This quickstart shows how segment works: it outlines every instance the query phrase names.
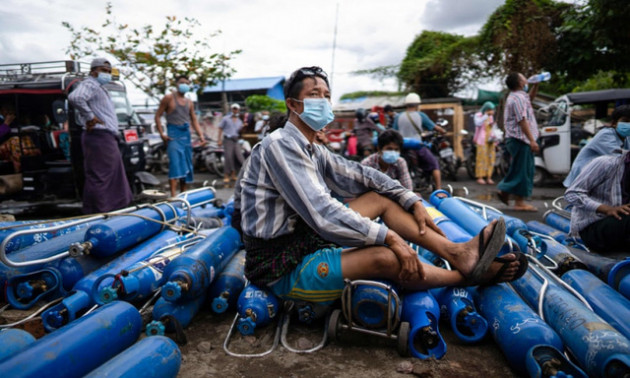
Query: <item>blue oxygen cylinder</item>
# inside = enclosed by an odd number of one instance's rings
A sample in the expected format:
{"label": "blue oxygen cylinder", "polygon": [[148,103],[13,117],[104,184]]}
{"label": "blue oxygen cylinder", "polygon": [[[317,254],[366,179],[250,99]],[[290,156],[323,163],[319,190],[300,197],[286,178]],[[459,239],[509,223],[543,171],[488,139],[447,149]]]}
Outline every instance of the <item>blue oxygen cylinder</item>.
{"label": "blue oxygen cylinder", "polygon": [[488,323],[477,311],[473,301],[472,295],[468,292],[467,288],[461,287],[444,287],[429,290],[440,306],[441,315],[450,325],[458,339],[466,343],[474,343],[483,339],[487,333],[488,327]]}
{"label": "blue oxygen cylinder", "polygon": [[569,234],[570,230],[570,219],[552,210],[548,210],[543,216],[545,223],[550,226],[564,233]]}
{"label": "blue oxygen cylinder", "polygon": [[182,357],[179,349],[176,343],[167,337],[161,336],[143,338],[133,345],[88,374],[86,377],[96,378],[105,377],[132,377],[155,378],[163,378],[176,377],[180,369]]}
{"label": "blue oxygen cylinder", "polygon": [[166,230],[146,241],[129,250],[123,255],[90,273],[75,284],[73,288],[73,293],[62,300],[62,302],[48,309],[42,313],[42,321],[44,326],[49,332],[58,328],[74,320],[81,311],[99,302],[98,294],[102,287],[112,286],[113,280],[107,276],[105,277],[109,279],[102,279],[102,276],[115,274],[137,262],[147,258],[163,247],[186,239],[191,235],[189,234],[180,236],[174,231]]}
{"label": "blue oxygen cylinder", "polygon": [[564,243],[567,238],[568,238],[568,234],[546,224],[538,221],[528,221],[527,224],[528,229],[534,232],[547,235],[551,237],[560,243]]}
{"label": "blue oxygen cylinder", "polygon": [[403,149],[408,150],[418,150],[428,145],[418,139],[410,138],[403,138]]}
{"label": "blue oxygen cylinder", "polygon": [[449,240],[456,243],[469,241],[472,237],[471,235],[456,223],[446,216],[430,203],[422,199],[422,202],[426,209],[429,215],[437,226],[444,232]]}
{"label": "blue oxygen cylinder", "polygon": [[[402,311],[402,305],[400,302],[397,307],[394,296],[399,297],[398,294],[399,289],[392,282],[385,280],[372,280],[391,288],[392,294],[392,301],[389,300],[389,293],[386,289],[376,286],[359,284],[353,287],[351,304],[352,317],[355,322],[366,329],[387,329],[388,323],[393,325],[400,318]],[[388,319],[388,312],[390,316]]]}
{"label": "blue oxygen cylinder", "polygon": [[630,257],[623,260],[617,260],[605,257],[594,253],[590,253],[579,249],[569,247],[570,252],[576,256],[580,261],[586,265],[587,269],[597,276],[628,299],[630,299]]}
{"label": "blue oxygen cylinder", "polygon": [[163,298],[159,298],[153,308],[152,316],[154,320],[147,325],[145,333],[149,336],[154,335],[163,335],[165,331],[172,332],[177,329],[176,323],[183,328],[186,328],[191,322],[194,317],[199,311],[206,299],[205,294],[198,297],[187,301],[175,303],[167,301]]}
{"label": "blue oxygen cylinder", "polygon": [[567,272],[562,275],[562,279],[581,294],[591,306],[595,312],[627,338],[630,339],[630,301],[614,290],[591,273],[585,270],[580,270],[576,269]]}
{"label": "blue oxygen cylinder", "polygon": [[68,257],[46,264],[44,269],[37,271],[11,277],[8,281],[6,293],[8,302],[14,307],[20,309],[29,309],[39,301],[44,299],[51,300],[67,294],[79,280],[92,271],[110,261],[115,257],[111,256],[101,259],[97,259],[90,256],[80,256],[76,257]]}
{"label": "blue oxygen cylinder", "polygon": [[70,251],[72,255],[87,254],[100,257],[112,255],[139,243],[147,239],[163,230],[165,226],[155,221],[166,222],[178,218],[179,214],[176,208],[167,204],[159,204],[154,207],[143,208],[126,214],[115,216],[97,225],[90,226],[85,233],[84,241],[81,243],[75,243],[70,246]]}
{"label": "blue oxygen cylinder", "polygon": [[[630,373],[630,341],[600,317],[590,310],[574,296],[551,281],[544,293],[542,309],[545,320],[560,336],[569,350],[589,376],[604,377],[615,377]],[[523,277],[512,282],[513,287],[534,308],[538,308],[538,297],[543,285],[541,281],[529,270]]]}
{"label": "blue oxygen cylinder", "polygon": [[[506,224],[506,233],[511,236],[513,232],[518,229],[527,229],[526,225],[521,219],[504,214],[491,208],[485,207],[486,218],[488,222],[496,219],[503,218]],[[469,202],[462,202],[467,206],[484,218],[483,213],[483,208]]]}
{"label": "blue oxygen cylinder", "polygon": [[196,240],[193,238],[185,244],[175,245],[169,247],[165,247],[149,257],[132,265],[127,267],[117,274],[106,274],[102,275],[99,281],[107,280],[113,283],[107,286],[99,285],[98,303],[108,303],[117,299],[128,301],[138,301],[146,299],[150,296],[163,285],[166,279],[163,273],[165,268],[184,252],[185,247],[196,244],[200,239]]}
{"label": "blue oxygen cylinder", "polygon": [[165,268],[164,274],[167,278],[162,290],[162,297],[168,301],[187,300],[197,297],[207,290],[218,272],[222,271],[225,266],[241,246],[240,235],[237,230],[229,226],[224,226],[193,247],[188,250]]}
{"label": "blue oxygen cylinder", "polygon": [[[531,376],[543,376],[534,374],[533,372],[547,369],[552,366],[555,371],[564,372],[566,376],[585,377],[584,373],[565,358],[563,354],[559,352],[565,350],[562,341],[558,334],[546,323],[511,289],[505,283],[494,285],[477,287],[474,296],[480,312],[491,325],[491,333],[512,368],[521,375],[526,375],[529,371]],[[556,357],[561,366],[555,366],[550,363],[548,356]],[[560,377],[564,375],[552,374],[543,375]]]}
{"label": "blue oxygen cylinder", "polygon": [[257,327],[262,327],[268,324],[277,316],[279,309],[279,300],[274,294],[267,290],[263,290],[250,283],[242,291],[237,302],[237,311],[239,315],[237,322],[237,328],[242,335],[252,335]]}
{"label": "blue oxygen cylinder", "polygon": [[[484,219],[476,212],[459,199],[450,197],[449,193],[443,190],[437,190],[432,193],[430,197],[430,202],[440,211],[472,236],[478,235],[482,230],[490,222]],[[498,255],[502,255],[506,253],[513,252],[508,243],[505,243]],[[511,239],[506,233],[506,240]]]}
{"label": "blue oxygen cylinder", "polygon": [[[24,262],[42,259],[59,254],[68,250],[69,245],[83,239],[85,234],[85,230],[81,229],[59,236],[47,241],[21,249],[11,253],[8,257],[11,261],[18,262]],[[0,297],[4,297],[6,281],[10,278],[16,275],[20,275],[39,270],[43,268],[45,264],[15,267],[10,267],[0,263]]]}
{"label": "blue oxygen cylinder", "polygon": [[445,355],[446,351],[446,345],[440,333],[438,324],[440,313],[439,305],[429,291],[419,291],[405,294],[402,307],[402,320],[409,323],[410,329],[408,345],[412,356],[422,359],[434,358],[439,359]]}
{"label": "blue oxygen cylinder", "polygon": [[26,349],[0,363],[0,371],[4,377],[79,377],[85,375],[130,346],[138,339],[142,328],[142,319],[137,309],[126,302],[115,302],[97,309],[93,312],[75,321],[66,327],[53,333],[46,335],[32,344]]}
{"label": "blue oxygen cylinder", "polygon": [[[59,230],[25,234],[11,238],[4,248],[7,254],[27,247],[48,241],[56,237],[62,236],[78,230],[84,230],[91,225],[100,221],[89,221],[61,228]],[[62,221],[30,221],[4,222],[0,223],[0,243],[10,235],[18,231],[40,229],[57,226],[62,226],[78,220],[76,219]]]}
{"label": "blue oxygen cylinder", "polygon": [[0,362],[20,352],[28,347],[36,341],[35,337],[28,332],[21,329],[15,329],[11,328],[0,331]]}
{"label": "blue oxygen cylinder", "polygon": [[209,298],[212,310],[216,313],[223,313],[230,308],[234,308],[241,292],[245,286],[246,280],[244,274],[246,254],[246,250],[241,250],[233,256],[225,268],[217,277],[211,285],[209,289]]}

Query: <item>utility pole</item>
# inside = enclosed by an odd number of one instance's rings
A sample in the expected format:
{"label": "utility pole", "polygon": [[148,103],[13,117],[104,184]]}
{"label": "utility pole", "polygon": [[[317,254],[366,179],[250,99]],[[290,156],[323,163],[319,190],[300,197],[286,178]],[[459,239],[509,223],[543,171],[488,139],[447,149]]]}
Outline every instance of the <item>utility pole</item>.
{"label": "utility pole", "polygon": [[334,30],[333,42],[332,55],[331,69],[330,74],[330,78],[329,82],[331,86],[331,90],[332,90],[332,86],[334,73],[335,57],[336,46],[337,32],[338,28],[337,27],[338,23],[339,3],[340,2],[337,2],[336,7],[336,12]]}

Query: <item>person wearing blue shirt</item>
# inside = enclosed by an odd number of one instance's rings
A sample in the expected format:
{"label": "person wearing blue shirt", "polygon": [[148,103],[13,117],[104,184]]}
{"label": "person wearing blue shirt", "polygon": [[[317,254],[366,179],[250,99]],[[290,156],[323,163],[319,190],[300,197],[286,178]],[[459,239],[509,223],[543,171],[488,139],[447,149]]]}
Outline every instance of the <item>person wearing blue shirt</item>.
{"label": "person wearing blue shirt", "polygon": [[612,114],[612,122],[610,126],[602,129],[581,149],[573,163],[570,172],[563,182],[564,187],[570,187],[585,166],[594,159],[600,156],[607,155],[620,155],[622,148],[625,150],[630,150],[630,105],[623,105],[616,108]]}

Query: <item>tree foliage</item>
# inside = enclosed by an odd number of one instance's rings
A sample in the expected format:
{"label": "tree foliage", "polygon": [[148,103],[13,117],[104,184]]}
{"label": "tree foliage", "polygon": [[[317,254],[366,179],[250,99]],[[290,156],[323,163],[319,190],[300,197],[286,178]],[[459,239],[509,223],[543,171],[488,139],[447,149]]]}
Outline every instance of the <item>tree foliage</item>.
{"label": "tree foliage", "polygon": [[165,24],[161,30],[148,25],[132,29],[129,25],[118,23],[113,15],[112,4],[106,3],[106,18],[99,29],[87,26],[75,27],[65,20],[62,24],[73,36],[66,52],[74,59],[78,60],[105,54],[112,56],[120,63],[122,72],[127,79],[151,97],[160,98],[174,83],[174,78],[182,74],[187,76],[202,89],[205,85],[211,85],[222,79],[228,78],[236,71],[230,66],[230,62],[241,50],[235,50],[228,53],[212,53],[208,40],[217,35],[220,31],[202,37],[195,35],[195,30],[200,24],[195,18],[178,19],[174,16],[167,16]]}
{"label": "tree foliage", "polygon": [[465,86],[465,79],[470,71],[480,63],[476,58],[475,52],[477,44],[476,37],[465,37],[453,34],[425,30],[419,34],[408,48],[397,75],[398,79],[405,85],[407,89],[418,93],[423,97],[445,97]]}
{"label": "tree foliage", "polygon": [[276,111],[285,112],[287,111],[286,105],[284,101],[278,100],[270,97],[266,95],[251,95],[246,98],[245,102],[247,109],[251,112],[256,112],[266,110],[270,112]]}

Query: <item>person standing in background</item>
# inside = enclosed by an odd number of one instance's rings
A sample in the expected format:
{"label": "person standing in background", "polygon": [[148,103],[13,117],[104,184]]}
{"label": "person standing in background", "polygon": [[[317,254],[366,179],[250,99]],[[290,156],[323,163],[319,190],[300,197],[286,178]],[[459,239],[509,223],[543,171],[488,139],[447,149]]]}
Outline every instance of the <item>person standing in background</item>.
{"label": "person standing in background", "polygon": [[238,143],[239,134],[244,125],[243,121],[239,118],[240,106],[236,102],[231,106],[232,114],[224,116],[219,125],[219,130],[218,143],[224,147],[224,183],[229,184],[231,180],[236,181],[239,169],[242,165],[244,160],[241,149]]}
{"label": "person standing in background", "polygon": [[89,76],[79,84],[77,88],[68,95],[69,102],[78,110],[80,121],[85,128],[81,138],[81,142],[84,158],[85,180],[83,192],[83,212],[87,214],[107,212],[119,209],[129,205],[133,199],[129,184],[126,175],[118,143],[119,137],[118,120],[113,102],[104,86],[112,80],[111,72],[112,68],[110,62],[103,58],[96,58],[91,62]]}
{"label": "person standing in background", "polygon": [[522,74],[514,72],[508,75],[505,82],[510,92],[505,103],[504,116],[504,122],[506,142],[506,148],[512,158],[507,174],[499,184],[497,194],[500,201],[507,205],[512,194],[515,198],[514,211],[538,211],[535,207],[525,202],[525,198],[531,196],[533,188],[534,167],[534,156],[540,149],[536,141],[539,135],[539,131],[531,102],[536,96],[538,89],[538,83],[533,84],[528,94],[528,81]]}
{"label": "person standing in background", "polygon": [[[193,102],[184,96],[190,91],[190,81],[186,76],[182,75],[176,78],[177,89],[172,94],[168,94],[164,96],[155,115],[155,120],[158,131],[165,144],[167,145],[167,152],[169,159],[169,180],[171,196],[175,197],[176,193],[177,180],[180,184],[180,192],[186,191],[186,184],[193,181],[193,170],[190,125],[192,124],[203,146],[206,142],[198,122],[194,109]],[[167,135],[163,131],[160,118],[165,111],[166,112],[167,130]]]}
{"label": "person standing in background", "polygon": [[494,121],[494,111],[495,107],[493,103],[488,101],[484,103],[479,112],[475,114],[474,119],[476,129],[473,140],[476,146],[475,175],[477,178],[477,183],[484,185],[487,184],[494,185],[495,183],[492,179],[493,169],[496,157],[495,142],[490,140],[491,132]]}

